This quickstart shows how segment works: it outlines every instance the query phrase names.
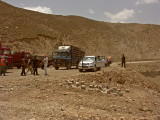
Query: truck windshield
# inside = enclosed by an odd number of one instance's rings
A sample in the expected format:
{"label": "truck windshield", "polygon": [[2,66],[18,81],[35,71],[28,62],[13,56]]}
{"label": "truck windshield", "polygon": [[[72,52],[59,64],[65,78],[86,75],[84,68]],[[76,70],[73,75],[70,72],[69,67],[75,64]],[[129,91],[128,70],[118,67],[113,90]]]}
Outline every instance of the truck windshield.
{"label": "truck windshield", "polygon": [[5,55],[10,55],[10,53],[11,53],[9,49],[7,50],[6,48],[3,53]]}
{"label": "truck windshield", "polygon": [[95,61],[95,57],[84,57],[83,60],[84,61],[92,62]]}
{"label": "truck windshield", "polygon": [[56,52],[55,51],[54,56],[61,57],[69,57],[69,53],[65,52]]}

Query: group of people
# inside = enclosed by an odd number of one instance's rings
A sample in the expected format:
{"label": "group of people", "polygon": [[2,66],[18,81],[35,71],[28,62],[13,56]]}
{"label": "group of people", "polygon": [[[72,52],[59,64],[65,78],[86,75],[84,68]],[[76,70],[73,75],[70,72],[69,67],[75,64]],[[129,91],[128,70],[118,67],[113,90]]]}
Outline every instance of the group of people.
{"label": "group of people", "polygon": [[[28,73],[30,70],[31,74],[35,75],[39,75],[38,74],[39,61],[36,55],[33,60],[31,59],[30,58],[26,64],[26,60],[25,59],[22,55],[22,60],[21,65],[22,67],[21,76],[25,76],[27,72]],[[44,58],[41,64],[42,65],[45,72],[45,75],[47,75],[47,71],[48,61],[48,57],[45,55],[44,54]],[[25,69],[28,68],[28,69],[26,72]]]}
{"label": "group of people", "polygon": [[[37,69],[39,66],[39,61],[36,55],[34,58],[34,59],[29,58],[27,62],[25,58],[22,54],[21,65],[22,67],[21,76],[25,76],[27,72],[28,74],[29,70],[31,73],[31,74],[36,75],[38,75],[38,71]],[[0,76],[4,75],[3,76],[7,75],[6,74],[7,68],[7,59],[6,61],[5,56],[2,56],[1,60],[0,61]],[[45,75],[47,75],[48,58],[45,54],[44,56],[44,60],[43,58],[41,65],[43,65],[43,67]],[[26,68],[28,68],[28,70],[26,71],[25,72]]]}

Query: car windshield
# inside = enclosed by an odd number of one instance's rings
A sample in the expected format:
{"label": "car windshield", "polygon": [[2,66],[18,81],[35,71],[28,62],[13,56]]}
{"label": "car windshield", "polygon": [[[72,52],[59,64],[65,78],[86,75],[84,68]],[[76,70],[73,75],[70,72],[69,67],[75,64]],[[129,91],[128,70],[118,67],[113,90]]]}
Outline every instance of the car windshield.
{"label": "car windshield", "polygon": [[61,57],[69,57],[69,53],[65,52],[56,52],[55,51],[54,56]]}
{"label": "car windshield", "polygon": [[5,55],[10,55],[10,50],[5,49],[3,53]]}
{"label": "car windshield", "polygon": [[84,56],[83,61],[89,62],[91,62],[95,61],[95,57],[85,57]]}
{"label": "car windshield", "polygon": [[105,57],[103,56],[98,56],[97,61],[105,61]]}

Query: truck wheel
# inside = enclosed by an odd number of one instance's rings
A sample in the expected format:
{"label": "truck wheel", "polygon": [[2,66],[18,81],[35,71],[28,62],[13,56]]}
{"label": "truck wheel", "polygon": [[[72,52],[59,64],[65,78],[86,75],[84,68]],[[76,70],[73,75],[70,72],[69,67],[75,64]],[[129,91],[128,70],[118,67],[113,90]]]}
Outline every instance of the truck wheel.
{"label": "truck wheel", "polygon": [[14,69],[12,68],[14,67],[12,63],[9,67],[7,64],[7,68],[12,69]]}
{"label": "truck wheel", "polygon": [[79,66],[79,65],[78,63],[76,66],[77,70]]}
{"label": "truck wheel", "polygon": [[20,67],[22,66],[17,66],[18,69],[22,68]]}
{"label": "truck wheel", "polygon": [[67,69],[71,69],[71,63],[68,63],[67,65]]}
{"label": "truck wheel", "polygon": [[56,66],[55,69],[58,70],[60,68]]}
{"label": "truck wheel", "polygon": [[57,66],[55,65],[57,64],[53,63],[53,67]]}
{"label": "truck wheel", "polygon": [[78,69],[79,66],[79,62],[76,62],[76,68]]}
{"label": "truck wheel", "polygon": [[79,72],[83,72],[83,69],[79,69]]}

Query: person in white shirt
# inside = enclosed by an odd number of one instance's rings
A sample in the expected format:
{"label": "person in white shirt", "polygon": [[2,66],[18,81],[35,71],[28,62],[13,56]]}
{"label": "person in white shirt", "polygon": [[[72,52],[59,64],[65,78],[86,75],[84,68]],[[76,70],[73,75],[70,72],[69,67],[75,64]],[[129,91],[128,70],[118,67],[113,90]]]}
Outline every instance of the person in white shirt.
{"label": "person in white shirt", "polygon": [[44,61],[43,59],[44,67],[45,75],[47,75],[47,70],[48,62],[48,58],[45,54],[44,56]]}

